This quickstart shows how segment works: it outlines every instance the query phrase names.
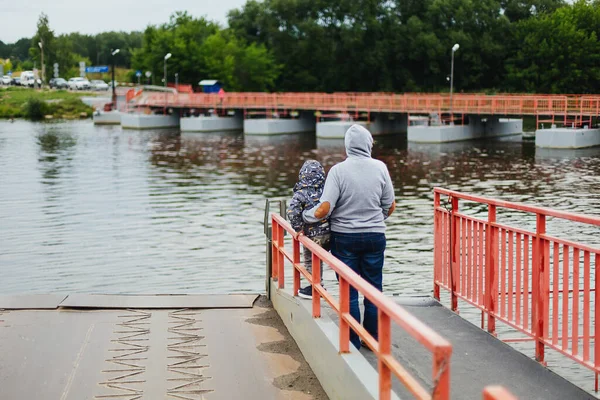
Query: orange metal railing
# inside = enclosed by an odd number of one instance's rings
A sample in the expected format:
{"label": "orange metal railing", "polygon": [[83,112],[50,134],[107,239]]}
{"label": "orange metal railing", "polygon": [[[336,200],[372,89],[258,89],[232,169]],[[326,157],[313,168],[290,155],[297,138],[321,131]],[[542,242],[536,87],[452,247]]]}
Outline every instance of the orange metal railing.
{"label": "orange metal railing", "polygon": [[[298,296],[301,274],[309,281],[313,288],[312,313],[314,318],[321,317],[321,299],[325,300],[337,312],[339,320],[339,347],[341,353],[348,353],[350,349],[350,329],[353,329],[375,354],[378,360],[379,378],[379,399],[386,400],[391,398],[392,374],[418,399],[450,399],[450,364],[452,349],[451,344],[422,322],[373,287],[346,265],[305,236],[297,234],[286,220],[273,212],[271,216],[272,224],[272,252],[271,275],[278,284],[279,289],[285,289],[285,271],[284,266],[286,258],[293,266],[293,295]],[[431,394],[392,355],[391,330],[393,321],[433,354],[432,376],[433,382],[433,390]],[[351,286],[373,303],[378,309],[379,339],[374,339],[350,313],[349,290]],[[337,273],[339,282],[339,301],[324,289],[320,282],[321,261]],[[312,252],[312,275],[300,261],[300,243]],[[509,393],[492,388],[488,395],[484,394],[486,399],[505,400],[515,400]],[[292,251],[286,250],[284,241],[286,231],[292,242]]]}
{"label": "orange metal railing", "polygon": [[557,123],[568,122],[564,117],[569,116],[580,118],[600,116],[600,96],[594,95],[517,95],[505,94],[493,95],[471,94],[454,94],[452,108],[448,94],[409,93],[405,94],[381,93],[254,93],[238,93],[232,92],[225,95],[222,102],[217,94],[194,93],[165,94],[152,94],[145,97],[142,105],[157,107],[170,107],[203,108],[207,107],[276,110],[298,110],[352,112],[386,112],[420,114],[437,113],[496,115],[532,115],[550,118]]}
{"label": "orange metal railing", "polygon": [[[593,346],[600,332],[600,290],[600,275],[596,272],[600,264],[600,249],[568,239],[552,236],[547,233],[546,222],[551,217],[563,224],[579,223],[589,230],[600,227],[600,218],[492,199],[436,188],[434,192],[434,228],[435,234],[434,257],[434,298],[440,299],[440,287],[451,293],[451,308],[457,311],[459,298],[482,311],[481,326],[483,330],[487,316],[487,331],[496,335],[496,321],[503,322],[525,336],[505,341],[536,341],[535,355],[537,360],[545,364],[545,348],[553,349],[595,372],[597,391],[600,368],[600,346]],[[497,221],[498,210],[505,212],[513,210],[535,219],[536,230],[532,231],[503,224]],[[460,212],[459,201],[474,202],[487,207],[487,219],[473,217]]]}
{"label": "orange metal railing", "polygon": [[[352,328],[377,356],[379,363],[379,399],[391,399],[391,373],[395,375],[417,399],[450,399],[450,361],[452,346],[442,337],[373,287],[343,263],[305,236],[296,234],[290,224],[277,214],[272,214],[272,276],[277,282],[280,289],[284,289],[284,258],[293,263],[293,295],[297,296],[300,285],[300,274],[304,275],[311,283],[313,289],[312,312],[315,319],[321,316],[321,297],[339,314],[339,346],[341,354],[350,352],[349,329]],[[432,374],[434,381],[433,393],[429,393],[391,354],[391,325],[392,321],[397,324],[433,354],[433,367]],[[379,340],[373,338],[350,314],[349,290],[351,285],[378,307],[379,325]],[[340,295],[339,302],[320,285],[320,260],[329,266],[339,275]],[[312,252],[312,276],[300,262],[300,243]],[[284,231],[288,232],[293,242],[292,254],[284,248]]]}

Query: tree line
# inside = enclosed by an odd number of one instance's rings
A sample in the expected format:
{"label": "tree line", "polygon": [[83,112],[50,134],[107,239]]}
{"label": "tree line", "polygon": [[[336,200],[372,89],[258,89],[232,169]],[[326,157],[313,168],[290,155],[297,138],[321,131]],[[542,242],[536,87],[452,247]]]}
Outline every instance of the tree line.
{"label": "tree line", "polygon": [[[120,48],[116,65],[150,72],[159,85],[162,78],[165,54],[172,53],[168,62],[169,82],[177,72],[180,81],[196,85],[200,79],[220,79],[229,91],[304,91],[337,92],[343,91],[436,92],[449,90],[451,47],[457,42],[461,47],[455,54],[455,86],[457,91],[482,92],[595,93],[600,89],[600,0],[442,0],[249,0],[240,8],[229,11],[227,28],[203,18],[195,18],[184,12],[174,14],[166,24],[149,26],[142,32],[111,32],[94,35],[69,34],[52,37],[53,58],[49,57],[49,65],[59,58],[76,68],[76,62],[83,58],[94,64],[108,64],[110,48]],[[9,57],[23,63],[39,60],[37,41],[46,34],[38,22],[36,37],[18,41],[11,45],[0,44],[0,58]]]}

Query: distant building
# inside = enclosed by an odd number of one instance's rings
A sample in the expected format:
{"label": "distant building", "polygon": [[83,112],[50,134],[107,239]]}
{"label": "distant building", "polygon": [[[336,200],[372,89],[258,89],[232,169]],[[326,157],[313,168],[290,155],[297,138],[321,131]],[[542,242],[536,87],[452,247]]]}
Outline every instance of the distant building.
{"label": "distant building", "polygon": [[199,82],[199,85],[202,86],[204,94],[205,93],[217,93],[221,90],[222,86],[222,84],[217,80],[203,80]]}

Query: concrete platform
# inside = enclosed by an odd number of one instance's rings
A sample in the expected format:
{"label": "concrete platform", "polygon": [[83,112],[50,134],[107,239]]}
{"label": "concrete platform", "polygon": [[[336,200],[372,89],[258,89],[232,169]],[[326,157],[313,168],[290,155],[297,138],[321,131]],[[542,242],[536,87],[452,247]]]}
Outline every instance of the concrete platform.
{"label": "concrete platform", "polygon": [[[483,388],[489,385],[502,385],[519,399],[538,400],[591,399],[593,396],[496,338],[452,312],[430,297],[394,299],[408,311],[435,330],[439,334],[451,342],[453,349],[451,371],[451,391],[453,399],[481,399]],[[392,324],[392,346],[394,355],[424,386],[432,388],[431,375],[432,355],[401,329]],[[412,397],[397,380],[392,387],[401,399]],[[376,358],[369,350],[363,348],[360,352],[364,355],[374,369],[378,368]],[[327,314],[337,325],[337,314],[327,307]]]}
{"label": "concrete platform", "polygon": [[396,115],[394,119],[390,119],[388,115],[383,114],[378,116],[371,122],[346,120],[347,121],[324,121],[316,123],[316,134],[317,138],[328,139],[343,139],[347,130],[354,124],[362,125],[371,132],[373,136],[387,135],[403,133],[407,132],[407,115],[403,114]]}
{"label": "concrete platform", "polygon": [[431,126],[419,124],[408,126],[408,141],[419,143],[441,143],[472,140],[488,138],[493,138],[516,135],[522,135],[522,120],[518,119],[507,119],[487,118],[483,120],[477,116],[470,116],[470,120],[468,124],[464,125],[435,125]]}
{"label": "concrete platform", "polygon": [[243,125],[244,135],[275,135],[296,133],[313,132],[315,131],[315,122],[308,118],[301,118],[294,119],[245,119]]}
{"label": "concrete platform", "polygon": [[148,129],[161,128],[178,127],[180,123],[180,119],[178,115],[143,114],[127,113],[129,114],[123,114],[121,118],[121,126],[125,129]]}
{"label": "concrete platform", "polygon": [[542,129],[536,130],[535,137],[535,141],[536,147],[544,148],[565,149],[573,149],[600,146],[600,129],[591,129],[585,128],[581,129],[565,128],[558,128],[554,127],[549,129]]}
{"label": "concrete platform", "polygon": [[118,111],[113,111],[109,112],[93,112],[93,120],[94,124],[99,125],[117,125],[121,124],[122,113]]}
{"label": "concrete platform", "polygon": [[213,116],[185,117],[180,118],[180,128],[182,132],[211,132],[234,131],[241,131],[244,127],[242,115],[238,116],[226,117]]}
{"label": "concrete platform", "polygon": [[226,309],[96,310],[38,310],[0,311],[0,399],[50,399],[55,400],[110,399],[260,399],[327,399],[326,395],[271,305],[266,299],[262,298],[250,308]]}

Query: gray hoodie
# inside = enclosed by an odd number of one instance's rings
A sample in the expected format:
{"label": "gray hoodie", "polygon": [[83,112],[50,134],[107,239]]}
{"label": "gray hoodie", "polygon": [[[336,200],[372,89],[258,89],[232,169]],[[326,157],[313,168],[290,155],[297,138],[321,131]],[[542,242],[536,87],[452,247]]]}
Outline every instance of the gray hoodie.
{"label": "gray hoodie", "polygon": [[315,217],[315,212],[329,209],[325,216],[319,215],[323,218],[330,216],[331,231],[342,233],[385,232],[385,220],[389,214],[390,209],[394,203],[394,191],[391,179],[386,166],[383,162],[371,158],[373,139],[369,131],[360,125],[352,125],[345,134],[345,145],[348,158],[344,161],[332,167],[327,177],[323,193],[318,204],[309,210],[303,211],[303,218],[308,223],[317,223],[320,219]]}

